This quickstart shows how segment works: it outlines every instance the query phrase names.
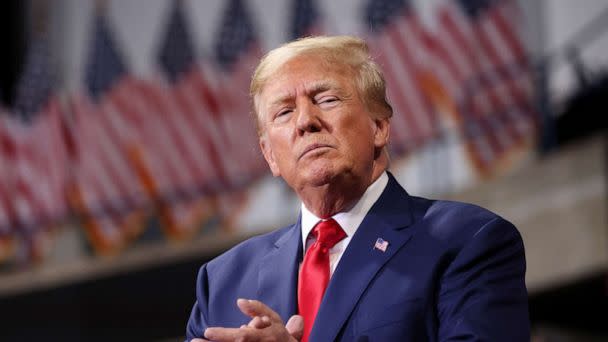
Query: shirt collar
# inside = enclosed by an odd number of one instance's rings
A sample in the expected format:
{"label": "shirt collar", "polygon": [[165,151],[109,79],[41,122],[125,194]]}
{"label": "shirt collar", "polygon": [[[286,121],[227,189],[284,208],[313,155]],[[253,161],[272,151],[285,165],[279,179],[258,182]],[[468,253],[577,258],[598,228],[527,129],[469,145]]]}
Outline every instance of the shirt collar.
{"label": "shirt collar", "polygon": [[[352,237],[363,220],[373,205],[379,198],[388,183],[388,175],[385,171],[369,186],[356,204],[349,211],[337,213],[333,217],[346,233],[348,237]],[[306,241],[310,232],[321,219],[317,217],[305,207],[302,202],[301,209],[301,225],[302,239],[304,250],[306,247]]]}

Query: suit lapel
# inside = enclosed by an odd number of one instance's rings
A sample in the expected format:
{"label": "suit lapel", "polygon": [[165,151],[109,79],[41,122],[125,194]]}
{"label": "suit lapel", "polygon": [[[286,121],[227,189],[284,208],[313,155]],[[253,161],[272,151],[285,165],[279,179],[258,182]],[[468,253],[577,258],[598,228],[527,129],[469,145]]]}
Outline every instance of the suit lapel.
{"label": "suit lapel", "polygon": [[263,257],[259,266],[258,291],[258,298],[267,305],[278,313],[286,323],[289,317],[297,312],[297,282],[299,263],[302,253],[302,244],[300,222],[298,217],[298,223],[284,233],[274,244],[274,248]]}
{"label": "suit lapel", "polygon": [[[409,196],[389,173],[389,183],[381,196],[371,209],[353,237],[342,257],[332,277],[316,318],[310,337],[310,341],[333,341],[336,337],[367,287],[380,269],[398,250],[402,248],[411,237],[412,229],[403,229],[412,223],[412,216]],[[384,252],[373,247],[379,237],[388,242],[388,246]]]}

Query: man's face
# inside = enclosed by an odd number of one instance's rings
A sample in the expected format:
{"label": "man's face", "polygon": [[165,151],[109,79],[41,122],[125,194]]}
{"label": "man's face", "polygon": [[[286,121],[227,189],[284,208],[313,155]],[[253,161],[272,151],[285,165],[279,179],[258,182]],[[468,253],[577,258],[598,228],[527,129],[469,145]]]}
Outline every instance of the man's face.
{"label": "man's face", "polygon": [[331,65],[318,56],[305,55],[291,59],[273,74],[259,95],[257,108],[262,131],[260,142],[263,153],[274,175],[283,177],[288,184],[296,191],[306,188],[328,184],[337,176],[347,176],[369,181],[371,177],[375,158],[387,143],[389,126],[388,119],[373,119],[358,92],[355,83],[355,75],[348,67]]}

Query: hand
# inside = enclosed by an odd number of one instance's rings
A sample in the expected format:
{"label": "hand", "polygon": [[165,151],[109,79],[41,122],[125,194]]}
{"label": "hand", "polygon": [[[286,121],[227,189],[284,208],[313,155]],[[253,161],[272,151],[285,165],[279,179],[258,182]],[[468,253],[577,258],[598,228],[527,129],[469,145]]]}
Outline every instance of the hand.
{"label": "hand", "polygon": [[194,339],[190,342],[219,341],[217,342],[230,341],[260,341],[295,342],[301,339],[303,332],[303,320],[301,316],[297,315],[292,316],[285,326],[279,315],[260,301],[254,300],[238,299],[237,305],[241,311],[252,319],[247,325],[243,325],[239,328],[210,327],[205,330],[205,339]]}

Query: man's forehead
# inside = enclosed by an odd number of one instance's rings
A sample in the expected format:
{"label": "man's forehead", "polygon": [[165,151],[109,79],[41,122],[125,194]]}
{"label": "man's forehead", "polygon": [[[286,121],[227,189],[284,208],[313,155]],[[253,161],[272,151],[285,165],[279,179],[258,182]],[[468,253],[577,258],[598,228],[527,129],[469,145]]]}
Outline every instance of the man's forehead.
{"label": "man's forehead", "polygon": [[354,83],[354,77],[350,77],[354,71],[349,66],[339,62],[333,64],[324,56],[304,54],[292,58],[284,62],[270,73],[263,83],[263,85],[254,97],[254,104],[258,110],[264,111],[272,106],[285,103],[292,100],[298,93],[307,92],[319,92],[328,89],[335,89],[340,92],[350,93],[349,89],[356,86]]}
{"label": "man's forehead", "polygon": [[325,77],[324,78],[315,80],[294,80],[290,82],[278,82],[274,83],[271,81],[268,85],[269,94],[266,94],[268,99],[272,104],[286,101],[296,97],[298,93],[311,94],[313,95],[317,93],[329,90],[342,90],[343,86],[335,78]]}

